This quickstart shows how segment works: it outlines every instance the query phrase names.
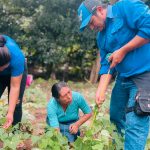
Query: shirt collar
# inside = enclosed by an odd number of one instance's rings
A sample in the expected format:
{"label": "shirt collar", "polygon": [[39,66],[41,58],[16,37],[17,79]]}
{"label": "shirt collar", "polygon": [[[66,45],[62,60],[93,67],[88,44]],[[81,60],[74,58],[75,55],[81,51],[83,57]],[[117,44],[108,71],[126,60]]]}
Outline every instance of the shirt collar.
{"label": "shirt collar", "polygon": [[107,10],[107,18],[114,18],[112,10],[112,6],[110,5],[108,5]]}

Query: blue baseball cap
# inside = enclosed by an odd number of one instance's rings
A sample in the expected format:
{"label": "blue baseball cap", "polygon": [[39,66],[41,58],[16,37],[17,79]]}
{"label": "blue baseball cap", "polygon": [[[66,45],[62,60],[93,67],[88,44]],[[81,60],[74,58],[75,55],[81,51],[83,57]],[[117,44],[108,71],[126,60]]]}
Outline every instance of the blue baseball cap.
{"label": "blue baseball cap", "polygon": [[78,16],[81,23],[80,27],[80,31],[83,31],[89,23],[94,11],[96,10],[97,6],[100,6],[102,4],[100,0],[86,0],[82,2],[78,9]]}

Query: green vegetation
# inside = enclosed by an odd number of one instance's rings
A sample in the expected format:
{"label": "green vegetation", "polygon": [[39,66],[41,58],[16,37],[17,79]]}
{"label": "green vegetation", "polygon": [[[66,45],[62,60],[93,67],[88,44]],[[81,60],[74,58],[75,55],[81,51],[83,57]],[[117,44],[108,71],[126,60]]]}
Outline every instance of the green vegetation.
{"label": "green vegetation", "polygon": [[[5,150],[12,150],[19,149],[19,147],[32,149],[35,150],[47,150],[55,148],[55,150],[68,150],[69,148],[72,150],[123,150],[123,141],[124,141],[123,137],[119,136],[114,125],[110,123],[109,118],[109,101],[110,97],[111,89],[109,89],[107,95],[107,99],[100,110],[95,106],[94,101],[95,93],[97,85],[93,85],[89,83],[68,82],[71,88],[76,91],[80,90],[81,93],[85,96],[93,111],[93,116],[91,120],[86,123],[80,128],[81,132],[81,136],[70,146],[68,144],[66,138],[59,133],[55,130],[46,126],[45,117],[46,119],[46,109],[47,101],[46,99],[50,97],[49,93],[52,85],[55,81],[50,80],[48,81],[42,79],[38,79],[33,82],[32,86],[27,89],[25,93],[25,98],[23,107],[23,121],[19,124],[12,128],[9,128],[9,130],[5,130],[1,127],[5,120],[4,116],[7,107],[4,103],[0,103],[0,105],[3,105],[3,109],[0,109],[0,146]],[[147,146],[146,150],[150,147],[150,139],[148,139]]]}
{"label": "green vegetation", "polygon": [[[109,110],[109,102],[111,90],[109,89],[107,96],[107,100],[102,107],[100,113],[94,106],[95,93],[97,86],[89,83],[67,81],[71,88],[76,91],[80,91],[85,97],[93,109],[94,113],[93,118],[87,123],[81,127],[82,134],[73,145],[69,146],[65,137],[62,137],[59,133],[49,127],[45,133],[46,122],[45,124],[47,100],[51,97],[50,92],[50,87],[56,81],[48,79],[53,75],[60,79],[79,79],[86,80],[89,76],[92,64],[96,57],[97,53],[97,48],[95,40],[96,33],[87,30],[83,33],[79,33],[79,25],[76,12],[78,6],[81,2],[81,0],[0,0],[0,19],[1,17],[0,30],[0,34],[6,34],[15,39],[20,45],[28,60],[29,72],[35,73],[35,75],[44,77],[49,80],[46,81],[41,78],[37,80],[26,90],[25,95],[23,109],[23,122],[5,131],[2,127],[5,120],[4,118],[7,108],[7,96],[2,98],[0,101],[0,148],[7,150],[15,150],[21,147],[28,146],[34,150],[48,150],[55,147],[55,150],[65,150],[69,149],[76,150],[118,150],[123,149],[123,138],[118,135],[116,131],[115,126],[110,123],[108,114]],[[149,137],[146,150],[150,149],[150,139]],[[148,5],[150,5],[150,0],[145,0]]]}
{"label": "green vegetation", "polygon": [[96,56],[96,52],[95,33],[87,31],[82,34],[79,31],[79,21],[76,14],[77,8],[81,1],[81,0],[26,0],[0,0],[0,14],[1,20],[0,29],[0,33],[9,35],[17,41],[20,45],[25,54],[28,59],[28,65],[31,70],[34,68],[41,68],[43,73],[45,77],[49,78],[52,73],[57,73],[61,75],[66,76],[65,74],[69,74],[77,78],[83,79],[90,71],[92,63]]}

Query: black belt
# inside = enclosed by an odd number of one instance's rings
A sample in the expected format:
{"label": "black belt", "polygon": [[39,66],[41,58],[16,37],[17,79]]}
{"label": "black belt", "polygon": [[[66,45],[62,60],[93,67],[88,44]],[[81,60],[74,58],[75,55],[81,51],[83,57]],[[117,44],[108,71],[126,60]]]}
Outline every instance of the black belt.
{"label": "black belt", "polygon": [[135,106],[130,107],[126,108],[125,112],[127,113],[132,112],[135,110]]}

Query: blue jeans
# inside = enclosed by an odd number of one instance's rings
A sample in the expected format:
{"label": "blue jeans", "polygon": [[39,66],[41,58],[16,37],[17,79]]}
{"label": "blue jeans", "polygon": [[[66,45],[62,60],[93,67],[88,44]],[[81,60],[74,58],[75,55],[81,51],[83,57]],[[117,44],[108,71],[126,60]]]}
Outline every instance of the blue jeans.
{"label": "blue jeans", "polygon": [[117,77],[115,85],[112,92],[110,107],[110,120],[115,124],[116,124],[118,130],[121,134],[121,130],[125,130],[125,137],[124,150],[144,150],[144,149],[149,131],[149,116],[138,116],[133,112],[125,113],[125,109],[128,107],[134,106],[135,102],[135,96],[138,90],[136,86],[132,80],[119,77]]}
{"label": "blue jeans", "polygon": [[80,132],[78,130],[77,134],[71,134],[69,130],[69,126],[73,123],[66,124],[62,124],[60,123],[59,125],[61,134],[64,136],[66,136],[68,140],[68,142],[72,143],[73,142],[77,139],[77,136],[80,136]]}
{"label": "blue jeans", "polygon": [[[61,134],[67,138],[68,139],[68,143],[69,141],[70,143],[75,141],[77,138],[77,136],[80,136],[80,131],[77,132],[77,134],[71,134],[69,130],[69,126],[77,121],[71,121],[69,122],[63,123],[59,123],[59,127]],[[46,124],[47,123],[49,127],[50,125],[48,118],[47,116],[46,120]]]}

